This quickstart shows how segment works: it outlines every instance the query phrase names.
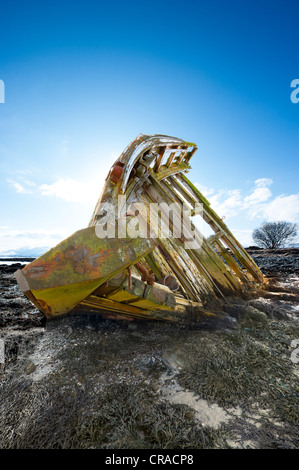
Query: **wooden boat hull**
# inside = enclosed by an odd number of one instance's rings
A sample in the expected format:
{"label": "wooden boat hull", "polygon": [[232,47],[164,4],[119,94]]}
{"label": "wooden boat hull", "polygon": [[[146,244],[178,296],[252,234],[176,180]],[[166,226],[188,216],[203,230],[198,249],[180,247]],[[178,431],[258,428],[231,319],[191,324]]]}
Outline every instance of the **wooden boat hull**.
{"label": "wooden boat hull", "polygon": [[[77,232],[15,274],[20,287],[26,296],[49,318],[65,314],[76,309],[89,309],[114,318],[142,318],[181,321],[188,321],[191,309],[199,319],[204,315],[215,315],[207,308],[211,299],[223,299],[227,296],[248,296],[265,287],[266,281],[259,268],[211,207],[206,199],[184,174],[190,170],[190,160],[197,149],[196,145],[177,138],[160,135],[149,136],[139,135],[126,149],[110,170],[101,195],[96,205],[88,227]],[[199,206],[202,219],[215,231],[213,236],[206,239],[191,221],[198,213]],[[108,209],[113,211],[113,218],[107,215]],[[190,217],[185,218],[186,208]],[[177,235],[179,227],[183,231]]]}

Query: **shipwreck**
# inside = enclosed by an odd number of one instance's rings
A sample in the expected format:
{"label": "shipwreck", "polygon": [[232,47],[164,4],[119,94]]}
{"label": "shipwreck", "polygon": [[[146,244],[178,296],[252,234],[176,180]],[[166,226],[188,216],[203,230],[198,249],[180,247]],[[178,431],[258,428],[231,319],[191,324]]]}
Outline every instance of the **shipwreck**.
{"label": "shipwreck", "polygon": [[[148,319],[174,321],[188,321],[191,312],[196,321],[207,315],[216,315],[210,307],[212,301],[251,296],[266,286],[267,281],[254,261],[230,231],[222,219],[214,211],[207,200],[186,175],[191,168],[190,162],[197,149],[196,145],[178,138],[162,135],[139,135],[124,151],[111,168],[106,178],[104,186],[87,228],[78,231],[14,274],[20,288],[35,306],[49,319],[72,312],[96,312],[105,317],[119,319]],[[210,226],[212,235],[205,237],[195,222],[196,217]]]}

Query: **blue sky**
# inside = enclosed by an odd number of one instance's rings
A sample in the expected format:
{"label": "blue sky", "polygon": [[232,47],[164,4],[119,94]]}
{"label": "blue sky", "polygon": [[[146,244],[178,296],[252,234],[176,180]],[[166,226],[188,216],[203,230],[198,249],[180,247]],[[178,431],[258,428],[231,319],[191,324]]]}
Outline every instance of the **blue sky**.
{"label": "blue sky", "polygon": [[299,105],[290,100],[292,80],[299,79],[298,38],[299,1],[161,1],[128,2],[55,1],[18,1],[1,4],[0,55],[0,79],[5,83],[5,103],[0,103],[0,252],[25,246],[53,246],[75,231],[87,225],[109,167],[127,145],[140,133],[148,134],[163,133],[198,143],[198,150],[192,161],[191,180],[197,183],[214,207],[245,246],[251,243],[251,231],[265,220],[284,220],[299,222],[298,172],[299,126]]}

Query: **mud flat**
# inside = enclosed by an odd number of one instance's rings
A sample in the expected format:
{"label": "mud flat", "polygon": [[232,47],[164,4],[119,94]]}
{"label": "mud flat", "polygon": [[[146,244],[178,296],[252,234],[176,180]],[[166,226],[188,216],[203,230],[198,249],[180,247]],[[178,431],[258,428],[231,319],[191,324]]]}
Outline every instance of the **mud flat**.
{"label": "mud flat", "polygon": [[65,449],[95,448],[104,449],[213,449],[221,448],[294,449],[299,448],[298,411],[299,339],[299,292],[298,251],[269,253],[265,249],[250,253],[270,280],[270,291],[261,297],[245,301],[227,301],[225,321],[188,326],[155,322],[122,322],[102,319],[99,315],[75,314],[48,322],[20,292],[13,274],[22,264],[0,265],[0,344],[4,349],[0,377],[0,448]]}

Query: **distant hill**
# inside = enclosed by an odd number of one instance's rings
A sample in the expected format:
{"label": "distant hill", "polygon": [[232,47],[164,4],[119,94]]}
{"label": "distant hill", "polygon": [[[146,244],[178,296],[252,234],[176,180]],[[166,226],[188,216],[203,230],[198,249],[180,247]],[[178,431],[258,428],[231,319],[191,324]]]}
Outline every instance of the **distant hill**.
{"label": "distant hill", "polygon": [[[299,243],[294,243],[290,244],[280,249],[288,249],[295,248],[299,248]],[[249,250],[263,250],[266,248],[262,248],[257,246],[249,246],[244,249]]]}
{"label": "distant hill", "polygon": [[[36,247],[32,248],[28,247],[21,247],[21,248],[14,250],[12,250],[0,251],[0,258],[24,258],[28,257],[32,258],[36,258],[47,252],[50,248],[51,247]],[[299,243],[292,243],[294,244],[290,244],[287,248],[299,248]],[[261,248],[253,246],[250,246],[245,249],[251,250],[254,249],[259,250],[263,250]]]}
{"label": "distant hill", "polygon": [[14,250],[12,250],[0,251],[0,257],[3,258],[22,258],[29,257],[36,258],[40,256],[46,252],[51,248],[47,247],[37,247],[33,248],[25,247],[21,247],[21,248]]}

